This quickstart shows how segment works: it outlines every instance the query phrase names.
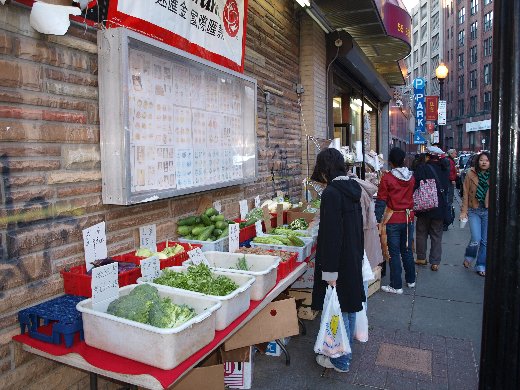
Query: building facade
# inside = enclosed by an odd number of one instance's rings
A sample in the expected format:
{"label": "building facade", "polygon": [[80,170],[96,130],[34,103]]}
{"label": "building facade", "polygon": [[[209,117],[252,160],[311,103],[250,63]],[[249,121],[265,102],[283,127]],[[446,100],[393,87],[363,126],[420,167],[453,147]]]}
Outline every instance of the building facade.
{"label": "building facade", "polygon": [[492,76],[493,18],[493,0],[450,0],[445,2],[443,15],[445,22],[445,29],[446,37],[444,51],[444,60],[450,72],[445,84],[445,97],[447,101],[447,125],[445,131],[447,145],[461,150],[476,151],[489,148],[491,121]]}

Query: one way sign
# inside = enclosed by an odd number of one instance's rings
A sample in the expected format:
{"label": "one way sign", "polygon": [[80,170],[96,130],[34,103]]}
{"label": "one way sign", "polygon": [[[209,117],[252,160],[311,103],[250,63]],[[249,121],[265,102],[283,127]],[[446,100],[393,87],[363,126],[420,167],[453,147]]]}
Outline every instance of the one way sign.
{"label": "one way sign", "polygon": [[414,135],[414,144],[426,144],[426,141],[424,137],[419,132],[415,132]]}

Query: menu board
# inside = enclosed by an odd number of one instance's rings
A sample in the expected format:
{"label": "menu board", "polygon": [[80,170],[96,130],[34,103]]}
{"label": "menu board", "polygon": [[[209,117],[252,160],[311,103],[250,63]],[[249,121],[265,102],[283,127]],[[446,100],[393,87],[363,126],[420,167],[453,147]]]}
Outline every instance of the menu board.
{"label": "menu board", "polygon": [[[248,182],[255,179],[257,170],[256,141],[256,81],[247,77],[124,29],[113,29],[100,32],[100,99],[103,194],[104,204],[131,204]],[[122,47],[120,59],[111,49],[115,43]]]}

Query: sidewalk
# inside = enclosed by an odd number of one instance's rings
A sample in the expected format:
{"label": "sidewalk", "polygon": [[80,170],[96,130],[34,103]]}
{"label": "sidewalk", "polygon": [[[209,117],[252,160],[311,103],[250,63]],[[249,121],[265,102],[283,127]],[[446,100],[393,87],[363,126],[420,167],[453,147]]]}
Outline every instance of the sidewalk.
{"label": "sidewalk", "polygon": [[[316,364],[313,347],[319,324],[319,317],[313,321],[306,321],[307,336],[292,337],[287,347],[291,357],[291,366],[285,366],[285,356],[275,357],[256,354],[254,363],[253,390],[300,389],[363,389],[370,388],[390,390],[473,390],[477,389],[483,302],[484,279],[462,265],[465,246],[469,240],[469,226],[462,230],[456,225],[443,235],[443,260],[438,272],[431,271],[429,267],[417,267],[417,283],[415,289],[405,288],[405,294],[398,296],[378,291],[368,300],[368,313],[370,329],[370,338],[367,344],[353,343],[354,357],[350,372],[346,374],[323,369]],[[383,279],[382,285],[389,283],[388,275]]]}

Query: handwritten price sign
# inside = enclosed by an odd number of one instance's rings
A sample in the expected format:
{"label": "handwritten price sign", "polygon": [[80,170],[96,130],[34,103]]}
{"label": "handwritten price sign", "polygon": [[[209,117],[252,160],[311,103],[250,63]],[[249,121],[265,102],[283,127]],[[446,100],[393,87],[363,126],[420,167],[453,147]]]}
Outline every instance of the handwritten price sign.
{"label": "handwritten price sign", "polygon": [[100,223],[95,225],[82,231],[83,235],[84,248],[86,265],[87,272],[93,268],[92,262],[98,260],[107,258],[107,247],[106,243],[105,222]]}
{"label": "handwritten price sign", "polygon": [[119,295],[118,272],[118,263],[116,262],[110,264],[92,269],[92,278],[91,282],[92,294],[92,304],[94,309],[97,310],[105,311],[108,306],[108,300],[113,297],[117,298]]}
{"label": "handwritten price sign", "polygon": [[192,260],[193,264],[198,265],[202,263],[208,266],[210,265],[209,262],[199,247],[194,249],[188,252],[188,257]]}
{"label": "handwritten price sign", "polygon": [[157,248],[156,243],[156,224],[144,226],[139,228],[140,232],[140,248],[147,248],[153,252],[156,252]]}
{"label": "handwritten price sign", "polygon": [[140,261],[141,269],[141,274],[144,280],[148,281],[152,281],[160,275],[160,262],[158,256],[152,256],[148,258]]}
{"label": "handwritten price sign", "polygon": [[240,228],[238,223],[234,224],[230,224],[229,227],[229,249],[228,249],[230,253],[233,253],[239,249],[239,236]]}

